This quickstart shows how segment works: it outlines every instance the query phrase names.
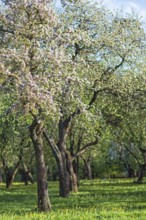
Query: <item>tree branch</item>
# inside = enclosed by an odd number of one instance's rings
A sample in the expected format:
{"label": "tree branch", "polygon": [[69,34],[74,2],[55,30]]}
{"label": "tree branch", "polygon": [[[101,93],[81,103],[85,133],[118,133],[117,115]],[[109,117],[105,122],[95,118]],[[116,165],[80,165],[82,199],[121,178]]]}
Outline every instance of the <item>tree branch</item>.
{"label": "tree branch", "polygon": [[50,138],[45,130],[43,132],[43,136],[44,136],[47,142],[51,148],[52,152],[53,152],[56,158],[57,155],[57,159],[60,155],[60,153],[58,149],[58,148],[53,139]]}
{"label": "tree branch", "polygon": [[86,149],[92,146],[94,146],[99,142],[99,138],[97,138],[93,141],[88,143],[81,148],[75,155],[72,159],[73,160],[77,157],[83,154]]}
{"label": "tree branch", "polygon": [[135,158],[139,165],[140,165],[139,159],[138,158],[128,147],[124,146],[127,151]]}

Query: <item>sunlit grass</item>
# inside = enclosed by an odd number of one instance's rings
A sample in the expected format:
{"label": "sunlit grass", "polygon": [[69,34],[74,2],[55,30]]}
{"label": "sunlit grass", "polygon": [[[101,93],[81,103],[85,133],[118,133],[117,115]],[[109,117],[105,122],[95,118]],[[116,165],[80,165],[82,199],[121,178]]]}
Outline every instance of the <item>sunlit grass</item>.
{"label": "sunlit grass", "polygon": [[95,220],[146,220],[146,184],[133,184],[133,180],[122,179],[124,180],[114,179],[116,180],[105,180],[81,181],[80,184],[79,193],[73,194],[68,198],[59,198],[58,193],[58,182],[50,182],[49,187],[50,197],[52,205],[52,210],[49,214],[38,213],[36,210],[37,206],[36,185],[25,186],[22,184],[15,183],[10,190],[6,190],[4,184],[0,184],[0,220],[65,220]]}

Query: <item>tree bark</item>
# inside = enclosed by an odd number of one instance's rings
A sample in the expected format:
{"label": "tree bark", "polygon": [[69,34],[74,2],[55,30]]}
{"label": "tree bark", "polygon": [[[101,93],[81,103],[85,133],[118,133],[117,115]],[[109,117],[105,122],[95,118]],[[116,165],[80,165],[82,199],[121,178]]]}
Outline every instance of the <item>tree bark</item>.
{"label": "tree bark", "polygon": [[10,188],[18,171],[21,161],[22,157],[22,153],[20,148],[20,152],[18,160],[16,164],[12,167],[10,167],[8,166],[6,161],[4,157],[3,156],[2,154],[1,157],[3,165],[3,168],[5,173],[6,179],[6,188]]}
{"label": "tree bark", "polygon": [[4,182],[3,181],[2,171],[0,169],[0,182]]}
{"label": "tree bark", "polygon": [[59,159],[57,163],[58,165],[59,178],[59,182],[60,196],[63,197],[68,197],[70,192],[70,177],[69,172],[67,168],[67,164],[66,149],[66,140],[70,126],[70,118],[65,120],[60,119],[59,124],[59,134],[58,149],[60,153],[59,155]]}
{"label": "tree bark", "polygon": [[135,173],[133,168],[132,168],[130,164],[126,163],[128,164],[124,164],[125,169],[126,169],[128,174],[128,178],[131,178],[135,177]]}
{"label": "tree bark", "polygon": [[79,187],[79,178],[80,180],[79,174],[80,160],[78,155],[75,162],[75,165],[73,166],[76,166],[75,172],[77,177],[77,183]]}
{"label": "tree bark", "polygon": [[59,195],[62,197],[68,197],[70,193],[71,190],[75,192],[79,191],[78,190],[77,183],[77,177],[75,173],[74,172],[72,160],[72,158],[70,154],[71,153],[67,151],[66,142],[71,124],[72,117],[76,114],[78,114],[78,111],[66,119],[64,121],[63,118],[60,118],[60,119],[58,127],[58,144],[55,144],[55,141],[49,138],[46,132],[45,131],[43,132],[44,136],[46,139],[54,154],[57,164],[58,168],[59,182]]}
{"label": "tree bark", "polygon": [[143,178],[145,169],[146,168],[146,164],[141,164],[140,166],[139,164],[138,178],[136,182],[137,183],[142,183]]}
{"label": "tree bark", "polygon": [[12,171],[12,169],[7,167],[5,168],[6,180],[6,187],[7,189],[11,187],[13,182],[18,170],[19,164],[17,165],[16,166]]}
{"label": "tree bark", "polygon": [[23,160],[22,161],[22,166],[23,168],[21,172],[22,178],[26,186],[27,185],[28,185],[29,180],[33,185],[34,182],[33,177],[30,170],[28,168]]}
{"label": "tree bark", "polygon": [[92,175],[91,164],[91,160],[90,156],[86,159],[82,156],[81,156],[84,162],[85,166],[85,177],[87,177],[87,179],[91,180],[92,179]]}
{"label": "tree bark", "polygon": [[62,197],[68,197],[70,193],[70,178],[69,174],[67,170],[66,163],[66,158],[64,152],[62,152],[61,156],[57,164],[58,166],[59,182],[59,195]]}
{"label": "tree bark", "polygon": [[48,194],[47,174],[47,170],[46,168],[44,155],[43,140],[43,128],[44,130],[43,122],[40,121],[35,118],[34,119],[30,127],[30,136],[33,143],[34,148],[35,152],[36,163],[37,173],[37,184],[38,202],[38,210],[42,212],[45,212],[50,210],[51,208],[51,206]]}
{"label": "tree bark", "polygon": [[66,164],[66,146],[62,145],[64,144],[63,142],[59,142],[58,145],[56,144],[54,140],[49,137],[45,131],[43,133],[46,140],[51,148],[51,149],[53,153],[54,154],[58,169],[59,183],[59,195],[62,197],[68,197],[70,192],[70,180],[69,175]]}
{"label": "tree bark", "polygon": [[69,173],[70,181],[70,191],[74,192],[78,192],[78,185],[77,176],[74,171],[72,158],[69,153],[66,153],[66,160],[67,164],[65,165],[67,165],[67,169]]}

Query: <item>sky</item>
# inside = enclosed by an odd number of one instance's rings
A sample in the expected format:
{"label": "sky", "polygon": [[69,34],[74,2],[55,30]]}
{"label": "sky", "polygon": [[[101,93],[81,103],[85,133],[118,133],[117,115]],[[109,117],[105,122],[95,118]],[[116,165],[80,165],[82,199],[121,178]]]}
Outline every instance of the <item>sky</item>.
{"label": "sky", "polygon": [[[133,9],[134,12],[135,10],[136,16],[137,14],[140,19],[141,17],[141,21],[143,21],[146,25],[146,0],[95,0],[98,2],[102,1],[105,6],[111,10],[114,11],[118,9],[123,9],[124,12],[131,13]],[[60,0],[56,0],[58,2],[58,6]],[[1,0],[0,0],[0,4],[1,4]],[[94,0],[90,0],[92,1]]]}
{"label": "sky", "polygon": [[121,9],[122,7],[123,11],[124,12],[131,13],[133,10],[136,14],[141,20],[142,21],[146,23],[146,0],[103,0],[103,4],[108,8],[111,10],[116,11],[114,10]]}
{"label": "sky", "polygon": [[[106,6],[106,7],[112,11],[121,10],[121,9],[126,13],[130,13],[134,12],[138,17],[141,21],[145,23],[144,26],[146,29],[146,0],[95,0],[93,1],[102,2],[102,4]],[[60,0],[56,0],[58,6],[60,6]],[[94,0],[90,0],[92,1]]]}

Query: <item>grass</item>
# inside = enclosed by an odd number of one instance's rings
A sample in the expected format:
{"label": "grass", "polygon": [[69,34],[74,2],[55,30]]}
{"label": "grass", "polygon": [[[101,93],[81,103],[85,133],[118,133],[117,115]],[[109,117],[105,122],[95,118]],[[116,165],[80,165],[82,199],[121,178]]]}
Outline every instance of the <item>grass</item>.
{"label": "grass", "polygon": [[37,201],[36,190],[36,185],[23,186],[25,185],[18,183],[14,184],[10,190],[6,190],[4,184],[0,184],[0,220],[146,220],[146,183],[138,185],[132,183],[132,180],[122,179],[124,180],[117,179],[113,180],[105,180],[81,181],[79,191],[77,194],[73,194],[68,198],[59,198],[58,193],[58,182],[49,182],[50,199],[52,204],[52,212],[45,214],[36,212],[36,205]]}

